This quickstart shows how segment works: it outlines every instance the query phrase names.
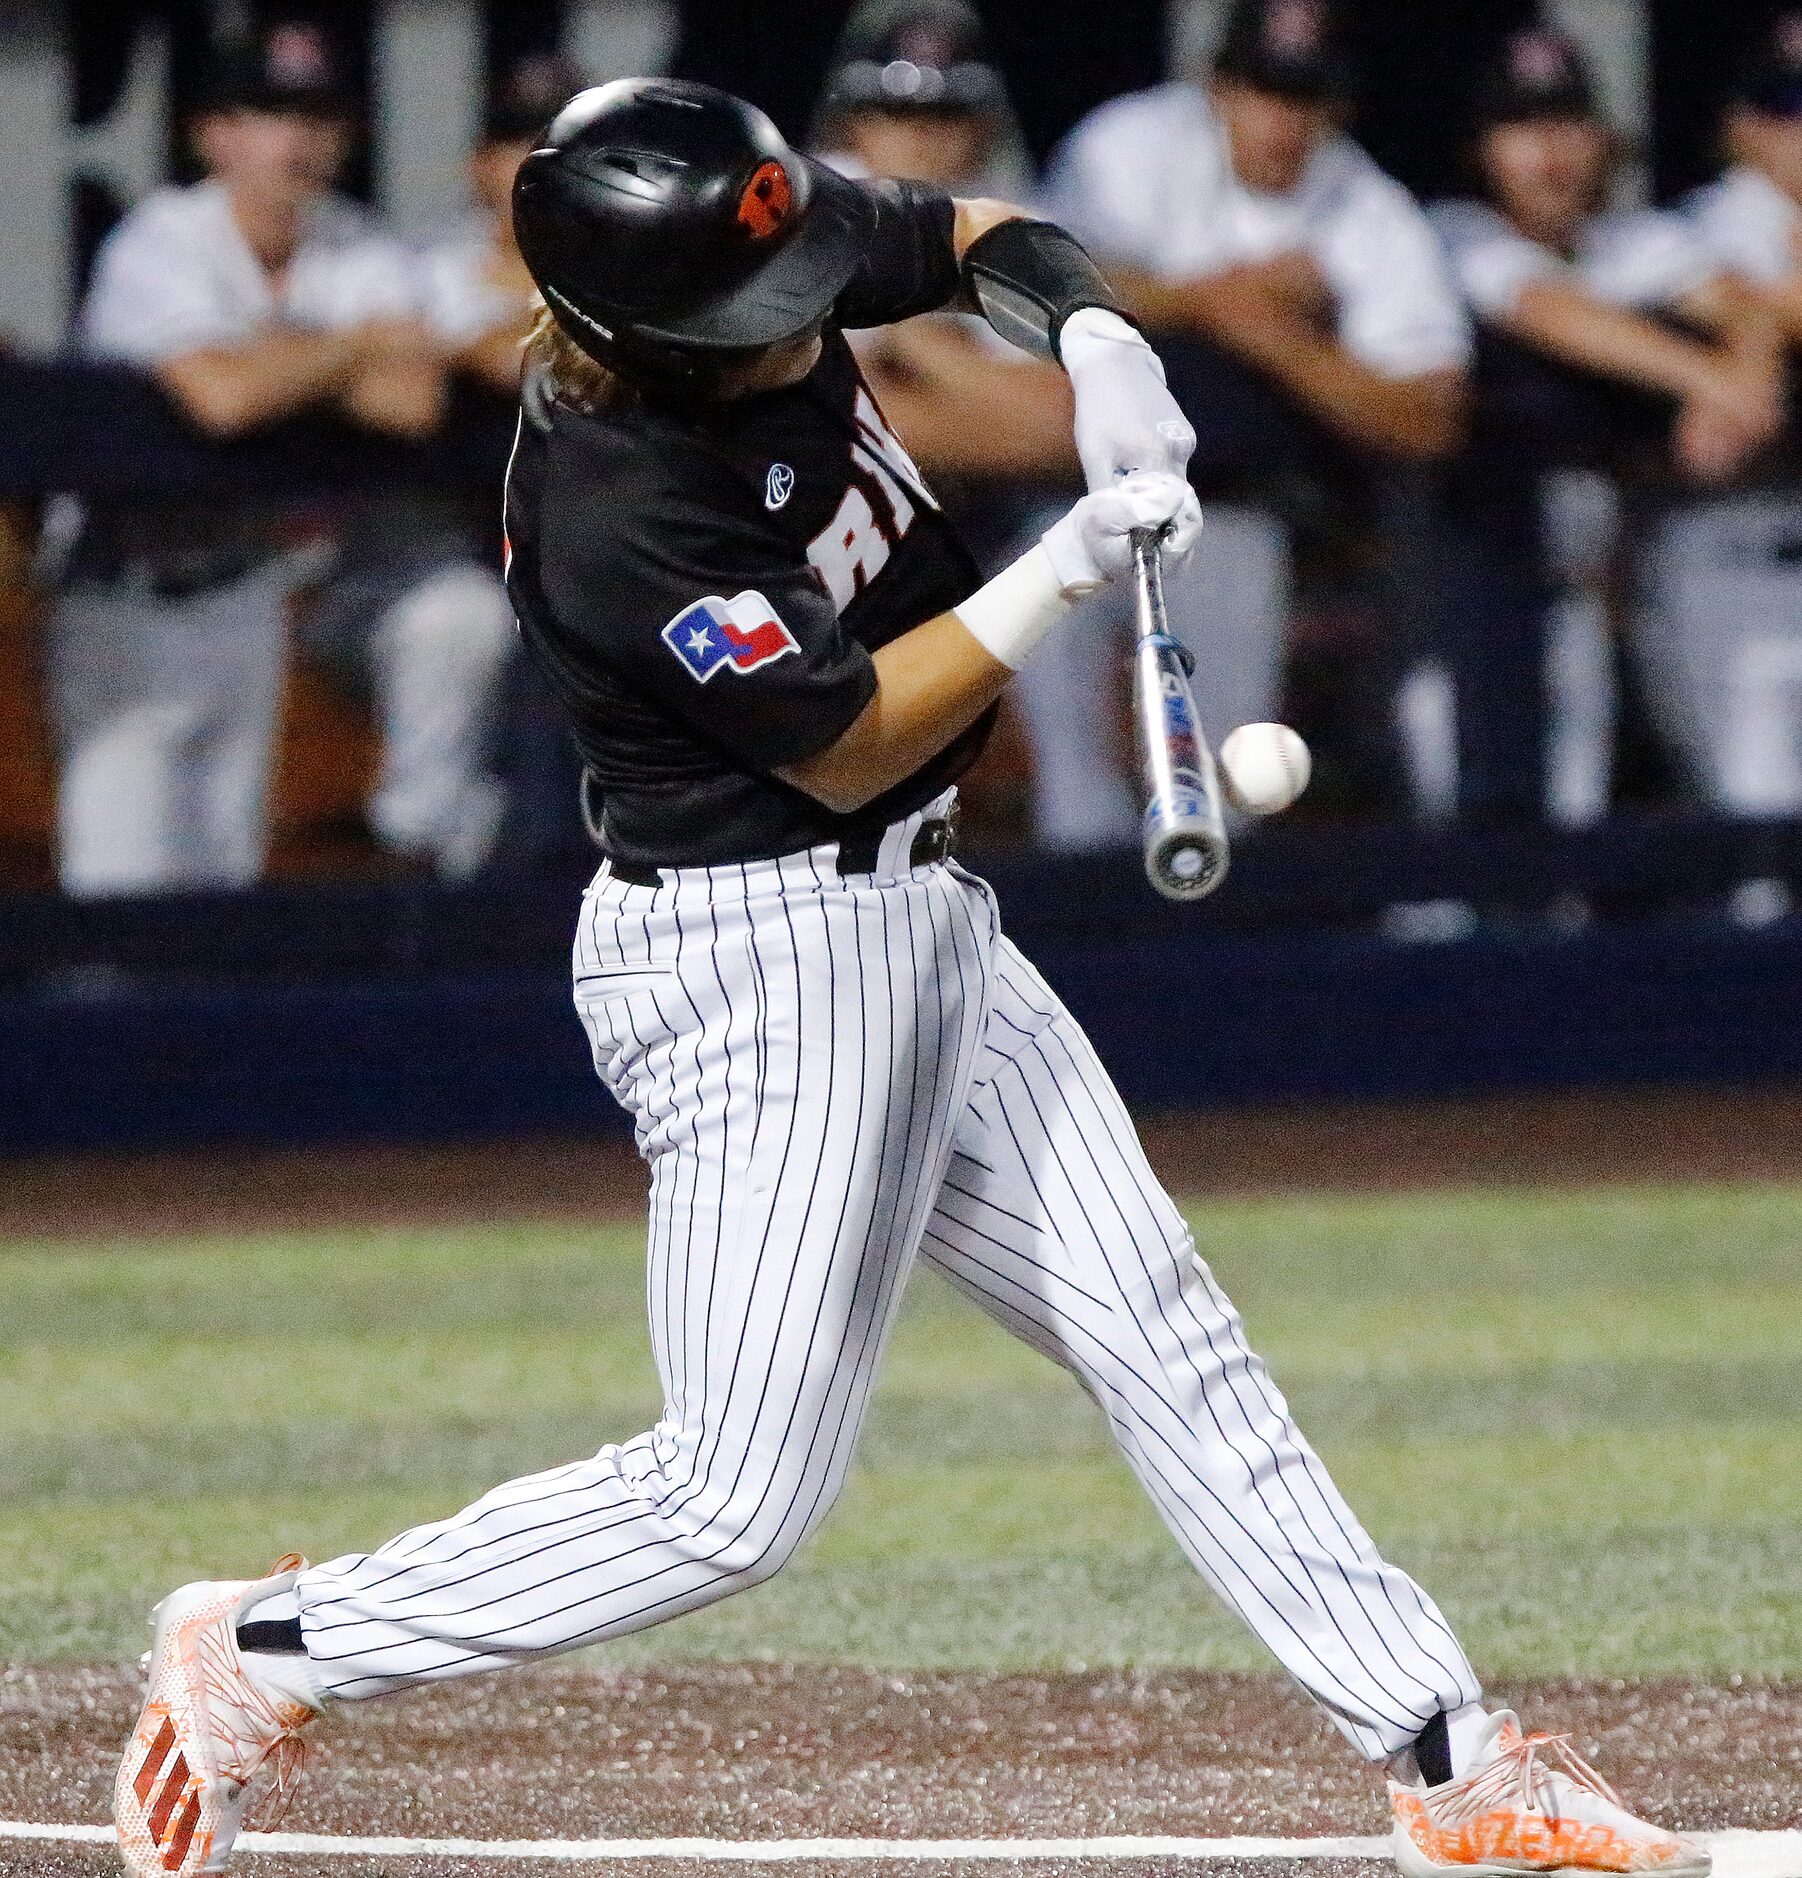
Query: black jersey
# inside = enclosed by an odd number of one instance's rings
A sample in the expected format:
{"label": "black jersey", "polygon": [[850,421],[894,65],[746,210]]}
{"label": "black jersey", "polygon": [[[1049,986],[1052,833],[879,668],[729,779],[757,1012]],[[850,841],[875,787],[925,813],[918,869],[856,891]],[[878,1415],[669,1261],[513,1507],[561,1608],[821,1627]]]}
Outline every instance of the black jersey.
{"label": "black jersey", "polygon": [[693,865],[773,856],[882,826],[928,803],[974,760],[994,719],[991,711],[911,777],[852,816],[838,816],[773,773],[822,750],[848,728],[876,692],[871,651],[967,597],[979,580],[975,563],[872,398],[840,329],[885,324],[946,305],[960,285],[950,198],[909,185],[872,185],[867,258],[836,305],[817,366],[795,387],[697,407],[647,398],[591,414],[555,397],[541,373],[528,372],[518,444],[508,483],[509,586],[522,631],[570,712],[579,749],[601,793],[606,849],[637,864]]}

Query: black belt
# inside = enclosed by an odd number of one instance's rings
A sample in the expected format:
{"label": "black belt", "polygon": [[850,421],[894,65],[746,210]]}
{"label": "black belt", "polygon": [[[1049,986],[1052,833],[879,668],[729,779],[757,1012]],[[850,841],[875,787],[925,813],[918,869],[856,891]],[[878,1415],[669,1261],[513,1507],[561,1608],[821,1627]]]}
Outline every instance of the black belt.
{"label": "black belt", "polygon": [[[909,849],[908,866],[915,868],[946,861],[954,850],[955,818],[943,817],[922,822]],[[837,864],[839,875],[873,874],[878,867],[880,846],[887,833],[885,829],[848,837],[840,842]],[[657,867],[607,856],[611,876],[628,885],[658,887],[663,883]]]}

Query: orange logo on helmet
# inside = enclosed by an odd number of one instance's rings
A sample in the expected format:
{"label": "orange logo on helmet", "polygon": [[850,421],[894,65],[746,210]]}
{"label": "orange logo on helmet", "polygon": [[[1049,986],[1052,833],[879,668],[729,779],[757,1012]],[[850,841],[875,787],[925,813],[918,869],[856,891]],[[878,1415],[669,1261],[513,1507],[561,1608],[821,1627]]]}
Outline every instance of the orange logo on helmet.
{"label": "orange logo on helmet", "polygon": [[754,240],[765,240],[776,234],[787,220],[792,204],[792,190],[787,174],[776,160],[768,160],[759,166],[742,191],[737,210],[737,221],[747,228]]}

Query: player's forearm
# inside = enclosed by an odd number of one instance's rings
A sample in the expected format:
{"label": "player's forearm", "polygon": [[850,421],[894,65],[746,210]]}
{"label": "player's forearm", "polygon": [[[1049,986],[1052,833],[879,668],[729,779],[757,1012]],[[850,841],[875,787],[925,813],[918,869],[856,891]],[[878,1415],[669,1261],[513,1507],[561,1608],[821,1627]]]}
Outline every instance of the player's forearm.
{"label": "player's forearm", "polygon": [[444,372],[435,362],[423,360],[368,368],[359,374],[342,394],[342,409],[358,424],[384,434],[405,439],[418,439],[433,433],[443,421],[447,389]]}
{"label": "player's forearm", "polygon": [[1775,413],[1782,400],[1787,366],[1788,334],[1779,304],[1770,293],[1728,276],[1712,284],[1707,297],[1718,312],[1715,327],[1719,333],[1731,367],[1741,383],[1754,392],[1768,397]]}
{"label": "player's forearm", "polygon": [[837,813],[853,812],[911,775],[974,722],[1073,604],[1129,570],[1135,539],[1151,533],[1168,555],[1185,555],[1202,527],[1199,506],[1186,481],[1174,474],[1140,473],[1084,497],[1033,546],[952,610],[902,634],[872,654],[877,680],[876,693],[854,723],[828,748],[779,772]]}
{"label": "player's forearm", "polygon": [[1435,371],[1408,378],[1390,378],[1355,360],[1337,341],[1299,334],[1266,364],[1272,374],[1314,418],[1361,448],[1408,460],[1432,460],[1452,454],[1463,442],[1467,396],[1462,372]]}
{"label": "player's forearm", "polygon": [[1693,393],[1708,375],[1713,349],[1640,315],[1599,300],[1586,293],[1551,282],[1533,282],[1524,287],[1512,311],[1497,323],[1514,338],[1570,366],[1673,398],[1685,398]]}
{"label": "player's forearm", "polygon": [[1072,436],[1071,400],[1065,374],[1046,362],[975,359],[940,372],[929,360],[922,371],[910,357],[905,371],[884,371],[879,363],[865,370],[886,416],[926,473],[971,477],[1051,477],[1075,473],[1080,467]]}
{"label": "player's forearm", "polygon": [[241,348],[208,348],[163,362],[156,370],[160,381],[199,428],[216,437],[233,436],[294,413],[338,391],[354,365],[354,349],[346,334],[276,333]]}
{"label": "player's forearm", "polygon": [[996,198],[954,198],[955,219],[953,245],[960,263],[970,247],[984,234],[1008,221],[1026,219],[1028,213],[1022,208]]}
{"label": "player's forearm", "polygon": [[1802,347],[1802,272],[1798,272],[1769,290],[1769,300],[1787,343],[1793,347]]}
{"label": "player's forearm", "polygon": [[1151,332],[1189,333],[1199,330],[1202,323],[1197,311],[1199,282],[1191,280],[1170,280],[1140,270],[1121,267],[1108,267],[1108,278],[1127,308]]}
{"label": "player's forearm", "polygon": [[782,771],[782,776],[836,813],[852,813],[910,776],[971,725],[999,697],[1014,671],[992,655],[954,612],[938,615],[890,642],[873,655],[878,684],[876,694],[851,726],[823,751]]}

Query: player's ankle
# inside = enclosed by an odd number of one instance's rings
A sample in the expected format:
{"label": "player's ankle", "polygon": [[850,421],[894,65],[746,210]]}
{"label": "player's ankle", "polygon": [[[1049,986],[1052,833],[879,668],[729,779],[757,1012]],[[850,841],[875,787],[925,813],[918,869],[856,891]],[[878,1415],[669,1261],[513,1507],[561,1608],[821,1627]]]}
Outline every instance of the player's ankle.
{"label": "player's ankle", "polygon": [[1441,1786],[1469,1772],[1489,1718],[1487,1710],[1477,1701],[1452,1710],[1438,1712],[1421,1732],[1411,1748],[1398,1758],[1405,1769],[1427,1787]]}
{"label": "player's ankle", "polygon": [[290,1587],[243,1607],[236,1617],[234,1634],[244,1672],[261,1693],[273,1699],[300,1703],[317,1711],[326,1700],[318,1670],[307,1654],[297,1598]]}
{"label": "player's ankle", "polygon": [[263,1697],[273,1702],[299,1704],[313,1711],[320,1711],[329,1699],[319,1669],[305,1653],[246,1649],[240,1644],[239,1659],[245,1675]]}

